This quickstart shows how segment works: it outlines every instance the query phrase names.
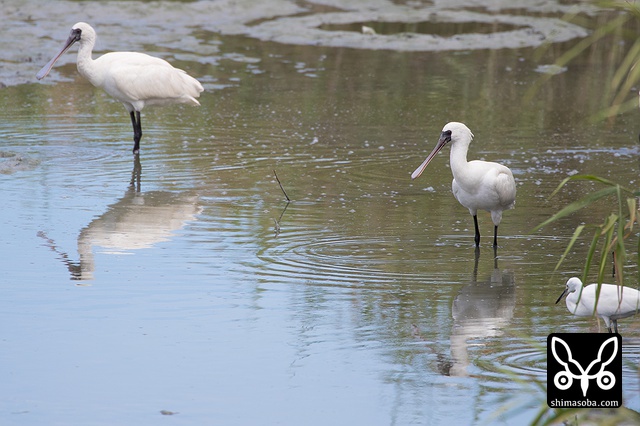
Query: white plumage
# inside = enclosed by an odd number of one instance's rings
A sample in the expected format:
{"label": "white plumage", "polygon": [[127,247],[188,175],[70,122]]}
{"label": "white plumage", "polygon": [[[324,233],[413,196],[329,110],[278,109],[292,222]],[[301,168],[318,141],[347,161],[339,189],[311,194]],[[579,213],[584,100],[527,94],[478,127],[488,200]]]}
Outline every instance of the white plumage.
{"label": "white plumage", "polygon": [[134,153],[139,152],[139,144],[142,134],[140,118],[140,112],[145,106],[162,105],[177,103],[200,105],[197,98],[204,89],[200,83],[184,71],[176,68],[163,59],[136,52],[113,52],[105,54],[96,59],[92,59],[92,50],[96,41],[96,33],[89,24],[79,22],[73,26],[69,38],[61,50],[37,75],[38,80],[44,78],[61,55],[65,53],[75,42],[79,43],[77,66],[79,73],[97,87],[101,88],[114,98],[122,102],[130,114],[134,132]]}
{"label": "white plumage", "polygon": [[461,205],[467,208],[474,219],[475,231],[475,244],[479,246],[480,236],[477,220],[477,210],[485,210],[490,212],[494,226],[494,246],[497,246],[497,230],[502,218],[502,211],[515,207],[516,185],[511,170],[505,166],[497,163],[477,160],[467,161],[467,153],[469,145],[473,139],[473,135],[467,126],[458,122],[451,122],[445,125],[436,146],[426,159],[411,175],[412,179],[419,177],[434,157],[447,143],[451,142],[450,164],[453,175],[452,192]]}
{"label": "white plumage", "polygon": [[590,284],[584,287],[582,281],[576,277],[572,277],[566,282],[565,289],[556,302],[556,304],[566,295],[566,305],[569,312],[576,316],[589,316],[596,315],[604,320],[609,332],[613,323],[616,334],[618,331],[617,320],[634,315],[640,311],[640,291],[629,287],[610,284],[602,284],[601,287],[597,305],[594,310],[596,299],[597,284]]}

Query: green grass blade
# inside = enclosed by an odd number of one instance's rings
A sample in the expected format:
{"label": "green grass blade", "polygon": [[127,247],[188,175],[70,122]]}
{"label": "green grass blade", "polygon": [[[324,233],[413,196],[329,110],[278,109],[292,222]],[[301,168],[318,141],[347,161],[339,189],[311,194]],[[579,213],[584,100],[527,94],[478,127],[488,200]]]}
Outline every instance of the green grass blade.
{"label": "green grass blade", "polygon": [[636,199],[631,197],[627,199],[627,205],[629,213],[629,221],[628,223],[629,227],[629,231],[631,232],[635,223],[637,219],[637,212],[638,212]]}
{"label": "green grass blade", "polygon": [[[609,255],[612,242],[614,235],[616,221],[617,223],[618,216],[612,213],[606,220],[602,228],[602,234],[605,238],[600,256],[600,259],[598,271],[598,283],[601,284],[604,280],[604,272],[608,262],[607,260]],[[599,294],[599,290],[598,288],[597,294]]]}
{"label": "green grass blade", "polygon": [[635,96],[634,98],[628,100],[623,103],[619,104],[612,105],[599,111],[595,113],[588,118],[591,123],[596,123],[608,118],[634,110],[638,107],[638,100]]}
{"label": "green grass blade", "polygon": [[532,232],[534,232],[551,223],[557,220],[567,216],[589,205],[602,198],[610,195],[616,192],[616,187],[607,187],[593,193],[589,194],[581,199],[570,204],[551,217],[535,227]]}
{"label": "green grass blade", "polygon": [[572,237],[569,242],[564,252],[556,265],[555,269],[554,267],[554,272],[558,270],[560,266],[570,251],[586,225],[579,225],[575,230]]}
{"label": "green grass blade", "polygon": [[601,232],[600,228],[597,228],[592,239],[587,256],[585,260],[585,265],[583,271],[582,280],[586,285],[587,280],[588,272],[594,257],[597,246],[598,241],[601,235]]}
{"label": "green grass blade", "polygon": [[608,186],[618,186],[618,184],[610,180],[594,175],[581,174],[583,175],[575,175],[565,178],[556,188],[552,193],[549,198],[553,197],[567,182],[579,180],[580,181],[589,181],[598,182],[604,184]]}
{"label": "green grass blade", "polygon": [[611,80],[611,86],[614,88],[618,88],[629,74],[629,70],[632,70],[636,62],[640,56],[640,40],[636,40],[631,48],[630,48],[625,57],[619,66]]}

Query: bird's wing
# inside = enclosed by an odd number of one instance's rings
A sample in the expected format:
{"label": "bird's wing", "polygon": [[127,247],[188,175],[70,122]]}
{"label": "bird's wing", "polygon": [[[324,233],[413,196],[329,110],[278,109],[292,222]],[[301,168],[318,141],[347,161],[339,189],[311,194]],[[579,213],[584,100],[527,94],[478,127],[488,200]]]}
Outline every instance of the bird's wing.
{"label": "bird's wing", "polygon": [[[474,205],[479,209],[491,211],[500,211],[513,208],[515,204],[516,190],[516,184],[510,169],[498,163],[474,160],[467,163],[468,165],[464,177],[465,179],[464,184],[458,183],[460,193],[468,194],[473,200]],[[466,205],[457,195],[456,197],[461,204]]]}
{"label": "bird's wing", "polygon": [[[613,315],[617,318],[622,318],[633,315],[640,312],[640,293],[638,290],[628,287],[623,287],[615,286],[615,294],[613,290],[610,292],[618,296],[613,298],[613,304],[616,305],[611,307],[615,309],[616,315]],[[620,301],[620,297],[623,299]]]}
{"label": "bird's wing", "polygon": [[504,166],[497,168],[497,174],[495,180],[495,190],[497,194],[501,205],[507,208],[511,208],[515,205],[516,189],[516,185],[511,170]]}
{"label": "bird's wing", "polygon": [[594,312],[597,284],[590,284],[583,288],[583,289],[579,296],[575,292],[575,302],[578,302],[575,315],[582,316],[592,316],[594,313],[603,318],[608,327],[609,325],[609,319],[607,315],[609,309],[607,308],[608,302],[606,296],[603,296],[607,293],[604,287],[608,285],[604,283],[602,288],[604,291],[601,290],[600,297],[603,297],[598,302],[596,311]]}
{"label": "bird's wing", "polygon": [[[120,52],[115,56],[110,58],[109,72],[106,78],[110,80],[110,87],[114,89],[116,93],[109,93],[120,100],[128,101],[171,100],[177,100],[182,98],[186,101],[192,100],[191,104],[199,104],[195,99],[203,89],[199,82],[186,74],[183,70],[178,69],[162,59],[139,53],[131,52]],[[109,92],[109,87],[105,86],[105,90]]]}

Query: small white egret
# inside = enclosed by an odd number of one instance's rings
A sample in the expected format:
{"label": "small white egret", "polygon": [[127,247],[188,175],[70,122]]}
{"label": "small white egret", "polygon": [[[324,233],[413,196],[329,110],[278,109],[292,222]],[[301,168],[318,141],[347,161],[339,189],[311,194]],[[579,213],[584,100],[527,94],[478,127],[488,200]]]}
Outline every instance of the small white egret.
{"label": "small white egret", "polygon": [[594,312],[594,307],[596,299],[597,284],[591,284],[584,287],[582,281],[576,277],[571,277],[566,284],[565,289],[556,302],[556,304],[566,295],[566,305],[569,312],[576,316],[589,316],[596,315],[604,320],[609,332],[612,332],[611,327],[612,323],[617,334],[618,331],[617,320],[634,315],[640,311],[640,291],[629,287],[610,284],[602,284],[599,292],[597,306]]}
{"label": "small white egret", "polygon": [[123,103],[130,115],[134,133],[134,153],[138,154],[142,134],[140,112],[145,106],[179,103],[200,105],[196,99],[204,89],[200,83],[184,71],[176,68],[163,59],[136,52],[113,52],[105,54],[93,61],[92,50],[96,41],[96,33],[90,25],[82,21],[73,26],[69,37],[60,52],[36,74],[38,80],[42,79],[48,74],[55,63],[75,42],[79,42],[77,61],[77,68],[80,74],[95,86],[103,89],[111,96]]}
{"label": "small white egret", "polygon": [[447,143],[451,142],[450,164],[453,175],[452,192],[461,205],[467,208],[474,219],[475,231],[475,244],[479,247],[480,237],[477,218],[477,210],[485,210],[490,212],[494,226],[494,235],[493,246],[497,248],[497,231],[502,218],[502,211],[515,207],[516,185],[511,170],[505,166],[497,163],[477,160],[467,161],[467,153],[469,145],[473,138],[473,134],[465,124],[457,122],[450,122],[444,126],[436,146],[426,159],[411,175],[412,180],[418,178],[436,155]]}

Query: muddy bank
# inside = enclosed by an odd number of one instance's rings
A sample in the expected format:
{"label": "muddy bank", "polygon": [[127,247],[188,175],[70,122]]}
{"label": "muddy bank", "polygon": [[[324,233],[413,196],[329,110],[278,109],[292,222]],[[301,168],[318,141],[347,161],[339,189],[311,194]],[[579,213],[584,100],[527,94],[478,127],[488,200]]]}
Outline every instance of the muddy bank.
{"label": "muddy bank", "polygon": [[[150,52],[168,58],[179,55],[182,60],[191,60],[215,65],[220,39],[211,35],[244,35],[261,40],[288,44],[404,51],[438,51],[535,47],[545,43],[561,42],[587,36],[585,28],[564,21],[558,17],[572,9],[557,2],[515,2],[506,1],[480,2],[434,2],[430,4],[397,5],[389,1],[317,1],[302,3],[284,0],[270,0],[264,2],[221,0],[213,2],[180,3],[163,1],[155,2],[86,2],[52,1],[44,7],[5,5],[1,13],[5,34],[0,43],[0,84],[6,86],[34,82],[36,72],[60,47],[72,25],[79,21],[87,21],[98,30],[97,54],[108,51],[131,50]],[[423,24],[422,32],[404,31],[392,34],[364,34],[360,31],[331,30],[331,25],[360,24],[392,23]],[[461,33],[444,34],[439,29],[444,23],[456,27]],[[59,61],[58,66],[75,62],[73,50]],[[581,6],[582,14],[596,10]],[[473,32],[479,26],[486,28],[481,32]],[[58,76],[52,75],[48,82],[53,83]]]}

